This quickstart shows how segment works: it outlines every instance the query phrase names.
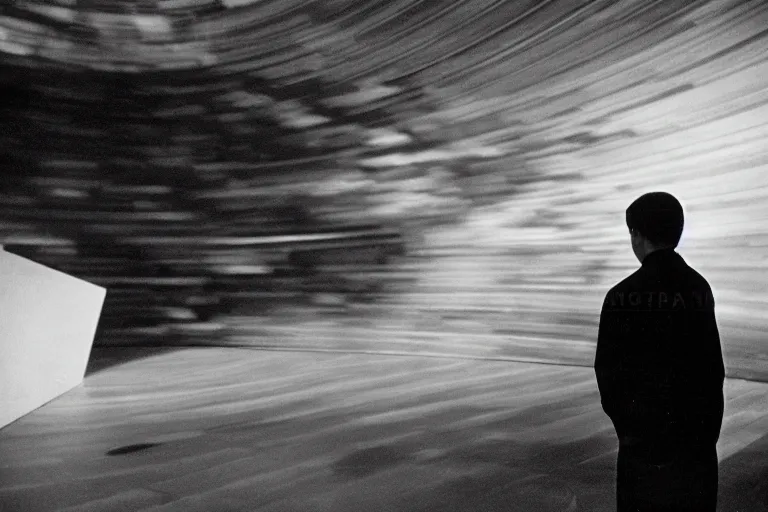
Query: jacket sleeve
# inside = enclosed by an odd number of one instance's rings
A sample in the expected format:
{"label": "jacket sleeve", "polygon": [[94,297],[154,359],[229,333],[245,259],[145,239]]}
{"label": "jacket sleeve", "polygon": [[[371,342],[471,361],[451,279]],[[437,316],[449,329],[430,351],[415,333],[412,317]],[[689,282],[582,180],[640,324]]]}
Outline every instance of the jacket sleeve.
{"label": "jacket sleeve", "polygon": [[705,331],[704,338],[706,340],[705,355],[707,363],[705,370],[708,376],[708,386],[717,390],[717,392],[722,393],[725,376],[725,369],[720,336],[715,313],[714,298],[710,290],[709,295],[711,306],[707,311],[705,319],[702,323],[702,327]]}
{"label": "jacket sleeve", "polygon": [[710,391],[704,401],[706,403],[704,424],[708,426],[707,431],[702,437],[718,442],[721,430],[725,403],[723,390],[725,377],[725,368],[719,331],[714,310],[714,299],[712,298],[712,308],[707,315],[707,319],[703,324],[707,341],[705,355],[707,363],[704,370],[707,374],[706,385]]}
{"label": "jacket sleeve", "polygon": [[600,319],[594,367],[603,410],[612,420],[618,431],[622,422],[622,357],[620,348],[621,338],[621,313],[610,305],[610,292],[603,303]]}
{"label": "jacket sleeve", "polygon": [[679,406],[681,419],[684,425],[696,425],[691,430],[706,439],[718,439],[724,411],[724,400],[723,389],[725,370],[719,331],[714,310],[714,298],[710,297],[710,303],[707,307],[695,312],[692,319],[693,327],[693,338],[697,344],[688,353],[686,358],[690,363],[686,372],[682,372],[686,378],[686,385],[682,386],[683,393],[676,397],[676,402]]}

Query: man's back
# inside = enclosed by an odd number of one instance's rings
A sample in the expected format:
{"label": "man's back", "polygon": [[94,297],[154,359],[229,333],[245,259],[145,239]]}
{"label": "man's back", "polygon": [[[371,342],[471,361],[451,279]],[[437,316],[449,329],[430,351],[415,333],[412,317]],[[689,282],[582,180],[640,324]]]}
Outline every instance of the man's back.
{"label": "man's back", "polygon": [[723,396],[724,366],[714,311],[714,300],[709,283],[672,249],[654,251],[646,256],[640,269],[617,285],[607,295],[602,309],[595,366],[604,409],[613,421],[620,439],[643,446],[649,460],[661,461],[670,456],[672,452],[716,443],[719,436],[723,412]]}
{"label": "man's back", "polygon": [[643,194],[626,209],[625,218],[633,253],[642,264],[641,268],[616,286],[607,294],[602,308],[595,363],[595,369],[603,408],[612,420],[619,439],[616,490],[618,512],[715,512],[717,503],[718,475],[717,441],[719,437],[724,408],[723,386],[725,373],[714,309],[714,299],[709,284],[675,252],[683,233],[685,216],[682,205],[672,194],[657,191]]}

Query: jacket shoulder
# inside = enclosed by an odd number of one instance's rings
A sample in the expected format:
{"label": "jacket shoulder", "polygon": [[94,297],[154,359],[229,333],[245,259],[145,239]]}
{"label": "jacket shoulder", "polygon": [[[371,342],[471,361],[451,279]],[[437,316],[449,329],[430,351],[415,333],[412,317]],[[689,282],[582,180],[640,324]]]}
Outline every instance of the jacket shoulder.
{"label": "jacket shoulder", "polygon": [[699,287],[704,288],[711,292],[711,288],[710,284],[707,279],[696,270],[692,267],[688,266],[687,269],[691,280],[695,282]]}
{"label": "jacket shoulder", "polygon": [[706,300],[714,306],[715,302],[714,293],[710,284],[707,279],[702,276],[697,270],[689,266],[688,269],[689,280],[692,289],[696,290],[697,293],[705,295],[707,298]]}
{"label": "jacket shoulder", "polygon": [[615,308],[619,304],[625,302],[622,300],[617,300],[617,296],[622,296],[640,288],[643,280],[642,271],[642,267],[613,286],[606,294],[603,301],[603,308]]}

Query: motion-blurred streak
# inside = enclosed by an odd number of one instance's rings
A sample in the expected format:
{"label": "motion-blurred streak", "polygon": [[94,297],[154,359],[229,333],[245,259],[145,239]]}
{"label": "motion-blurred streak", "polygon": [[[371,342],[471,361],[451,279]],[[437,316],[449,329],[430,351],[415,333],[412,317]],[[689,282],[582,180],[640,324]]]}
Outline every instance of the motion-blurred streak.
{"label": "motion-blurred streak", "polygon": [[0,8],[0,108],[6,128],[0,132],[0,156],[6,177],[0,190],[0,241],[9,250],[109,287],[98,344],[246,343],[297,348],[380,349],[590,364],[601,297],[612,284],[635,268],[622,213],[643,191],[666,190],[681,198],[688,217],[680,252],[712,281],[730,375],[768,379],[764,342],[768,221],[765,145],[768,92],[765,51],[768,6],[759,0],[587,2],[456,1],[433,3],[407,0],[385,3],[186,0],[149,2],[94,0],[84,3],[17,2]]}

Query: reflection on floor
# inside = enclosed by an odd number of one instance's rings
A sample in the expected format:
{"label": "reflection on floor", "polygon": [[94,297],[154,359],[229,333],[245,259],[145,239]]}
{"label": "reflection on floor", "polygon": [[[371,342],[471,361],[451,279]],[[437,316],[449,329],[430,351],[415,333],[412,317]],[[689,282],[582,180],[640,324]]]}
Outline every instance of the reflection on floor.
{"label": "reflection on floor", "polygon": [[[266,352],[246,349],[202,348],[150,354],[132,349],[97,350],[110,364],[97,365],[80,387],[0,431],[0,510],[6,512],[82,511],[286,511],[510,511],[613,511],[616,438],[600,407],[593,374],[590,368],[416,357]],[[768,385],[729,379],[726,390],[728,402],[719,451],[721,462],[721,512],[768,510],[768,490],[763,462],[768,452]]]}

